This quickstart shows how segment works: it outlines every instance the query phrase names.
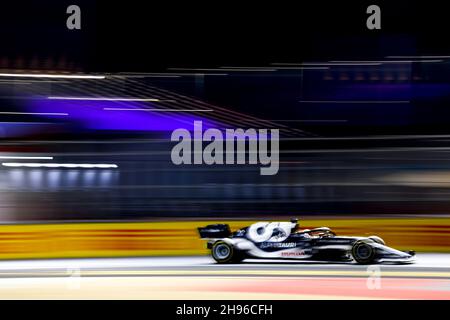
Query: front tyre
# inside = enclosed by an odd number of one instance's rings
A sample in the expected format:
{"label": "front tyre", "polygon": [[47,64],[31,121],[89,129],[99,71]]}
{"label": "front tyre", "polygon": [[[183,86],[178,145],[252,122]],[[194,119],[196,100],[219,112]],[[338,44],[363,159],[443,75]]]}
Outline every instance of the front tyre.
{"label": "front tyre", "polygon": [[244,258],[244,257],[243,253],[237,250],[230,244],[224,241],[218,241],[213,244],[213,245],[211,249],[212,256],[216,262],[223,264],[228,263],[236,263],[241,262]]}
{"label": "front tyre", "polygon": [[375,249],[367,242],[363,240],[360,240],[356,241],[352,248],[352,256],[355,261],[360,264],[370,264],[374,262],[375,254]]}

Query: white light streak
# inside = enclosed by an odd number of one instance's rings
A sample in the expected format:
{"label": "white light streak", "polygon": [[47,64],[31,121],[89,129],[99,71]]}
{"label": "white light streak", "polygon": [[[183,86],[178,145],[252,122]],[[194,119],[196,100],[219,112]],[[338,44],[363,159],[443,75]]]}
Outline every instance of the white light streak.
{"label": "white light streak", "polygon": [[25,160],[53,160],[53,157],[49,156],[0,156],[0,159],[8,159]]}
{"label": "white light streak", "polygon": [[[277,66],[283,66],[287,67],[291,66],[293,67],[297,66],[302,67],[300,66],[305,66],[305,68],[314,68],[314,66],[377,66],[383,64],[380,62],[364,61],[360,62],[342,61],[338,62],[315,62],[293,63],[272,63],[272,65]],[[317,67],[317,69],[323,69],[325,68],[321,68]]]}
{"label": "white light streak", "polygon": [[213,72],[218,71],[227,71],[246,72],[270,72],[277,71],[276,69],[270,68],[256,68],[258,69],[250,68],[237,68],[230,67],[232,68],[168,68],[168,70],[173,71],[202,71],[207,72],[209,71]]}
{"label": "white light streak", "polygon": [[352,104],[350,103],[357,104],[383,104],[398,103],[400,104],[405,103],[409,103],[409,101],[405,100],[364,100],[366,101],[360,100],[310,100],[302,100],[298,102],[305,103],[318,103],[347,104]]}
{"label": "white light streak", "polygon": [[105,107],[107,108],[103,108],[103,110],[108,111],[132,111],[151,112],[211,112],[215,110],[210,109],[139,109],[123,108],[119,108]]}
{"label": "white light streak", "polygon": [[55,116],[67,116],[70,114],[66,113],[61,113],[57,112],[51,113],[53,112],[44,113],[38,112],[40,113],[28,112],[0,112],[0,114],[9,115],[38,115]]}
{"label": "white light streak", "polygon": [[391,59],[416,59],[414,58],[423,59],[443,59],[450,58],[450,56],[442,55],[435,55],[437,56],[431,55],[419,55],[415,56],[411,55],[413,56],[386,56],[386,58]]}
{"label": "white light streak", "polygon": [[48,99],[53,100],[72,100],[101,101],[144,101],[157,102],[162,100],[155,98],[130,98],[110,97],[112,98],[104,97],[65,97],[49,96]]}
{"label": "white light streak", "polygon": [[85,169],[96,168],[102,169],[111,168],[117,168],[119,167],[115,164],[85,164],[63,163],[22,163],[10,162],[9,162],[2,163],[2,166],[9,167],[15,167],[38,168],[87,168]]}
{"label": "white light streak", "polygon": [[100,75],[76,75],[70,74],[72,75],[66,74],[32,74],[34,73],[29,74],[9,73],[0,73],[0,77],[10,77],[31,78],[51,78],[72,79],[104,79],[107,77]]}
{"label": "white light streak", "polygon": [[377,63],[384,64],[382,63],[389,64],[396,64],[403,63],[407,64],[412,63],[435,63],[444,61],[440,59],[435,59],[433,60],[389,60],[369,61],[330,61],[330,63],[348,63],[352,65],[354,64],[361,63]]}

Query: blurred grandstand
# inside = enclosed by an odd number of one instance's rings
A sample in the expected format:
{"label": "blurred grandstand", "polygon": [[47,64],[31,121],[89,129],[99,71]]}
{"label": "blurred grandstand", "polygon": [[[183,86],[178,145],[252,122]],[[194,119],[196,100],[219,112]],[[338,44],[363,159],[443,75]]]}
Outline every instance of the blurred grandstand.
{"label": "blurred grandstand", "polygon": [[[169,70],[165,73],[78,75],[60,73],[4,71],[0,83],[2,107],[1,118],[1,201],[0,216],[3,223],[47,220],[148,220],[172,218],[245,218],[301,216],[430,215],[447,215],[450,202],[449,115],[447,111],[450,61],[447,57],[409,60],[388,58],[372,62],[342,61],[271,65],[251,68],[221,67],[208,71],[195,69]],[[191,128],[194,120],[202,120],[216,127],[253,128],[279,128],[281,132],[280,171],[275,177],[260,176],[256,166],[174,166],[170,160],[171,143],[169,138],[172,130],[181,127]],[[22,167],[28,162],[51,163],[112,163],[118,168],[74,168]],[[26,157],[43,157],[44,160],[31,160]],[[7,163],[19,163],[11,167]]]}

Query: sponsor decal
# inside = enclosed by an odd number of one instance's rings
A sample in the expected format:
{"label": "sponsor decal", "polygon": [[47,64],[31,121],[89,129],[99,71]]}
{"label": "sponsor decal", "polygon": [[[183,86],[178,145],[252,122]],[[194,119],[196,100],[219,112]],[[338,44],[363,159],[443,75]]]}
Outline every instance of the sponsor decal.
{"label": "sponsor decal", "polygon": [[284,257],[288,257],[301,256],[305,256],[307,255],[305,251],[303,250],[299,250],[301,251],[293,251],[287,252],[283,252],[280,254]]}
{"label": "sponsor decal", "polygon": [[260,248],[264,249],[267,248],[294,248],[296,247],[296,243],[294,242],[285,243],[273,242],[265,242],[261,244]]}

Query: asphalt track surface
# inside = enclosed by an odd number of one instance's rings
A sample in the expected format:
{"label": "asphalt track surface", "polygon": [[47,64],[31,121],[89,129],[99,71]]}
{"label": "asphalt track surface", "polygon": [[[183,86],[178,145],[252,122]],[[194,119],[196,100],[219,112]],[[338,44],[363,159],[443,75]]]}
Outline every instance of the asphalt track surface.
{"label": "asphalt track surface", "polygon": [[240,264],[218,265],[209,257],[179,257],[72,259],[5,261],[0,261],[0,298],[7,299],[450,299],[450,254],[418,254],[415,263],[402,265],[388,264],[365,266],[352,263],[316,263],[304,261],[258,260],[247,260]]}

